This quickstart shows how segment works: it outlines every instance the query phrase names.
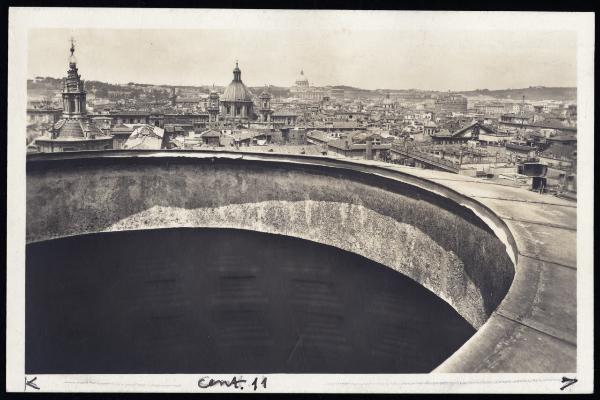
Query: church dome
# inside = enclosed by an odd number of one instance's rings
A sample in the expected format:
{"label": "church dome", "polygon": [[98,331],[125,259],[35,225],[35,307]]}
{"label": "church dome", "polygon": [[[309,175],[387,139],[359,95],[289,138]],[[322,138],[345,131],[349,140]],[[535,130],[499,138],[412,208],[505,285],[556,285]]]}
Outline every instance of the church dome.
{"label": "church dome", "polygon": [[242,81],[241,78],[241,71],[238,66],[238,64],[236,61],[236,66],[234,70],[233,69],[234,78],[225,91],[221,99],[222,102],[252,102],[252,94]]}
{"label": "church dome", "polygon": [[307,86],[309,85],[308,80],[304,74],[303,70],[301,70],[300,75],[296,80],[296,82],[295,82],[297,86]]}
{"label": "church dome", "polygon": [[100,136],[104,136],[103,132],[96,126],[94,122],[88,119],[62,119],[53,125],[54,138],[67,139],[82,139]]}
{"label": "church dome", "polygon": [[55,133],[56,137],[65,138],[85,138],[84,130],[79,120],[71,119],[62,119],[54,124],[53,129]]}
{"label": "church dome", "polygon": [[221,101],[251,101],[252,99],[250,90],[241,82],[232,81],[225,91],[222,97],[221,96]]}

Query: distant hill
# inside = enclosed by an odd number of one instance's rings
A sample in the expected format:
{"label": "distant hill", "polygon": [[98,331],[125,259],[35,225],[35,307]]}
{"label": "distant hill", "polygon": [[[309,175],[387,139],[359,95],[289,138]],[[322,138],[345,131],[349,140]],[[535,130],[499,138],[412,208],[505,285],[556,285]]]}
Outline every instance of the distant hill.
{"label": "distant hill", "polygon": [[346,92],[359,92],[370,93],[371,91],[372,90],[358,88],[344,85],[338,85],[334,86],[331,86],[331,88],[336,89],[342,89]]}
{"label": "distant hill", "polygon": [[519,89],[508,89],[496,90],[480,89],[472,91],[467,91],[457,92],[466,96],[488,96],[500,99],[511,99],[518,100],[525,96],[526,101],[552,100],[575,101],[577,96],[577,88],[571,87],[546,87],[538,86]]}
{"label": "distant hill", "polygon": [[[506,89],[496,90],[480,89],[469,91],[460,91],[456,93],[469,97],[486,96],[491,98],[520,100],[524,96],[527,101],[551,100],[566,101],[576,101],[577,93],[577,87],[549,87],[537,86],[518,89]],[[412,98],[428,98],[432,93],[442,94],[446,93],[427,90],[406,89],[400,90],[381,89],[373,90],[363,89],[345,85],[334,85],[332,89],[342,89],[346,95],[357,97],[380,97],[392,91],[392,95],[408,96]],[[61,78],[39,77],[34,80],[27,80],[28,94],[33,95],[46,95],[51,96],[62,89],[63,82]],[[97,98],[106,96],[108,91],[136,90],[120,85],[90,80],[85,82],[88,90],[96,93]],[[286,97],[290,95],[290,88],[270,85],[267,90],[275,97]],[[174,87],[186,89],[201,88],[207,93],[213,88],[209,85],[197,86],[182,86],[160,85],[164,87]],[[264,86],[250,87],[252,93],[259,94],[264,90]],[[150,84],[134,84],[140,86],[156,86]],[[216,87],[218,91],[223,91],[224,87]],[[128,85],[134,85],[131,81]]]}
{"label": "distant hill", "polygon": [[[289,88],[281,87],[270,85],[267,87],[267,91],[273,96],[278,97],[285,97],[289,96]],[[255,94],[256,95],[260,95],[265,88],[264,86],[259,86],[255,87],[250,87],[251,92]]]}

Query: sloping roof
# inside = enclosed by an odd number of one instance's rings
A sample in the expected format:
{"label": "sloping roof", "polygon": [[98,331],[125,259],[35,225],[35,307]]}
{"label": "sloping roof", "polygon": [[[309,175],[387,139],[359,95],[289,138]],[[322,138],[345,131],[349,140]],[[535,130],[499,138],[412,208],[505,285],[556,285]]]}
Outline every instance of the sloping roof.
{"label": "sloping roof", "polygon": [[203,101],[203,99],[201,98],[176,98],[175,101],[177,103],[199,103]]}
{"label": "sloping roof", "polygon": [[506,143],[505,147],[508,149],[530,152],[535,150],[535,148],[530,146],[513,143]]}
{"label": "sloping roof", "polygon": [[160,149],[162,142],[162,138],[155,137],[151,137],[139,137],[133,140],[129,140],[124,144],[123,149]]}
{"label": "sloping roof", "polygon": [[57,114],[62,113],[63,110],[61,109],[40,108],[39,108],[27,108],[26,112],[29,113],[49,114]]}
{"label": "sloping roof", "polygon": [[575,135],[557,135],[559,136],[555,136],[547,138],[548,141],[561,142],[568,142],[577,141],[577,136]]}
{"label": "sloping roof", "polygon": [[[475,122],[471,124],[463,127],[449,134],[451,136],[454,138],[459,138],[463,137],[465,138],[473,136],[471,133],[474,128],[479,128],[480,131],[483,130],[489,133],[496,133],[490,126],[483,125],[478,122]],[[445,134],[439,135],[437,133],[433,136],[446,136]]]}
{"label": "sloping roof", "polygon": [[84,138],[84,132],[83,128],[78,120],[68,119],[62,119],[54,123],[53,130],[59,134],[57,136],[65,138],[68,137],[76,138],[77,137]]}
{"label": "sloping roof", "polygon": [[129,133],[133,132],[134,129],[123,124],[119,124],[111,128],[111,133]]}
{"label": "sloping roof", "polygon": [[436,132],[434,132],[432,136],[437,137],[452,137],[452,133],[450,133],[450,131],[446,129],[441,129],[440,131]]}
{"label": "sloping roof", "polygon": [[512,113],[505,113],[500,116],[502,117],[519,118],[523,118],[530,119],[534,118],[534,113],[514,113],[510,112]]}
{"label": "sloping roof", "polygon": [[383,139],[381,135],[377,133],[365,131],[352,131],[346,136],[349,138],[351,137],[354,142],[363,142],[369,139],[374,140],[372,139],[381,140]]}
{"label": "sloping roof", "polygon": [[110,115],[131,116],[145,116],[151,114],[147,111],[139,110],[110,110]]}
{"label": "sloping roof", "polygon": [[328,142],[334,139],[335,138],[330,137],[327,133],[320,130],[312,130],[307,132],[307,137],[309,138],[313,138],[317,140]]}
{"label": "sloping roof", "polygon": [[564,125],[558,121],[554,120],[546,120],[544,121],[540,121],[533,124],[532,125],[536,127],[543,128],[552,129],[556,129],[563,130],[561,129],[575,130],[575,128],[569,127],[568,127]]}
{"label": "sloping roof", "polygon": [[351,129],[362,130],[367,128],[365,127],[359,126],[356,122],[334,121],[330,123],[323,123],[317,122],[312,126],[316,129]]}
{"label": "sloping roof", "polygon": [[462,135],[467,132],[467,131],[476,127],[478,127],[480,132],[481,130],[485,131],[489,133],[496,133],[496,132],[493,128],[488,125],[480,124],[479,122],[475,122],[473,123],[462,128],[461,128],[453,133],[454,136],[461,135]]}
{"label": "sloping roof", "polygon": [[341,138],[343,139],[338,139],[330,141],[327,143],[328,147],[332,147],[334,148],[346,150],[350,150],[352,147],[352,143],[351,139]]}
{"label": "sloping roof", "polygon": [[555,143],[547,149],[541,152],[542,156],[550,157],[567,158],[572,158],[576,149],[573,145],[569,145],[561,143]]}
{"label": "sloping roof", "polygon": [[283,116],[287,117],[288,116],[294,116],[296,117],[300,115],[296,112],[292,110],[278,110],[273,113],[272,112],[272,117],[276,117]]}
{"label": "sloping roof", "polygon": [[[342,138],[340,139],[332,140],[327,143],[328,147],[331,147],[343,150],[365,150],[367,145],[364,143],[353,143],[350,138]],[[372,149],[376,150],[381,149],[391,149],[391,143],[384,143],[378,145],[372,144]]]}
{"label": "sloping roof", "polygon": [[200,134],[200,137],[205,138],[215,137],[219,138],[221,135],[222,134],[218,131],[212,130],[210,129],[205,131]]}
{"label": "sloping roof", "polygon": [[234,140],[237,141],[241,141],[249,139],[260,136],[267,135],[268,133],[263,131],[263,132],[256,131],[250,130],[252,131],[237,131],[232,133],[231,136],[233,136]]}
{"label": "sloping roof", "polygon": [[57,138],[66,139],[87,139],[91,136],[102,137],[106,135],[89,119],[62,119],[53,125],[53,130]]}
{"label": "sloping roof", "polygon": [[123,148],[128,149],[161,149],[164,133],[164,129],[150,125],[143,125],[136,128],[124,144]]}

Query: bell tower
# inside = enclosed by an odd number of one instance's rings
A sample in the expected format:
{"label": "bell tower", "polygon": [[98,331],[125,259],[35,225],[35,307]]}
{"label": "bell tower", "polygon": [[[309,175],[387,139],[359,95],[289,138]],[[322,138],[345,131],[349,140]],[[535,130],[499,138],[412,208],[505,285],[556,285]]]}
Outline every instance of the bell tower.
{"label": "bell tower", "polygon": [[215,91],[213,83],[213,88],[209,94],[209,98],[207,110],[209,114],[209,122],[217,122],[219,119],[219,94]]}
{"label": "bell tower", "polygon": [[260,102],[259,111],[261,118],[261,122],[270,122],[271,118],[272,111],[270,102],[271,100],[271,94],[267,90],[266,85],[265,88],[259,97]]}
{"label": "bell tower", "polygon": [[87,113],[86,106],[86,92],[84,88],[84,82],[78,72],[75,55],[74,54],[75,50],[74,41],[75,40],[71,39],[70,55],[69,60],[69,69],[67,72],[67,76],[63,82],[63,91],[62,95],[63,101],[63,118],[81,118],[85,117]]}

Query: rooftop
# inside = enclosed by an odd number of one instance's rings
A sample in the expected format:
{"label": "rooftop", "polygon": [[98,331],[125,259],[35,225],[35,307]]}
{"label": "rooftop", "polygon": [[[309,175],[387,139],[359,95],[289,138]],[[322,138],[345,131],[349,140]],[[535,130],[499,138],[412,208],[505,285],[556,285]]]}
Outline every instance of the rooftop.
{"label": "rooftop", "polygon": [[[504,186],[465,176],[363,160],[340,160],[327,157],[214,151],[210,152],[194,151],[153,151],[143,152],[107,151],[100,154],[93,152],[37,154],[28,157],[28,174],[34,173],[36,167],[43,171],[58,160],[63,163],[86,159],[86,165],[95,165],[94,160],[101,160],[97,165],[106,165],[106,160],[113,158],[122,165],[139,163],[141,159],[160,164],[185,158],[187,163],[206,161],[213,165],[221,160],[232,160],[248,164],[266,162],[301,168],[307,165],[340,173],[344,171],[352,172],[345,179],[360,173],[366,177],[375,175],[393,183],[400,183],[441,197],[448,202],[471,210],[503,242],[515,265],[515,275],[509,290],[503,300],[472,338],[434,371],[440,373],[475,372],[481,373],[500,372],[520,373],[525,372],[575,372],[577,361],[577,259],[576,255],[577,221],[577,203],[548,195],[542,195],[522,189]],[[38,229],[39,224],[33,227],[27,229]]]}
{"label": "rooftop", "polygon": [[217,137],[218,139],[221,135],[221,132],[214,130],[208,129],[210,130],[203,131],[200,135],[200,137],[205,138],[211,138]]}

